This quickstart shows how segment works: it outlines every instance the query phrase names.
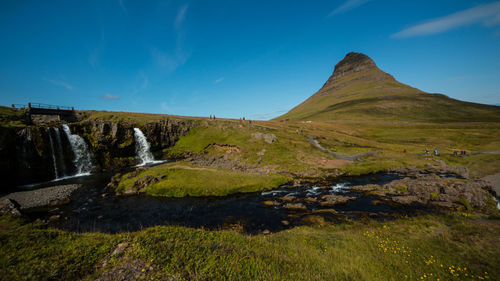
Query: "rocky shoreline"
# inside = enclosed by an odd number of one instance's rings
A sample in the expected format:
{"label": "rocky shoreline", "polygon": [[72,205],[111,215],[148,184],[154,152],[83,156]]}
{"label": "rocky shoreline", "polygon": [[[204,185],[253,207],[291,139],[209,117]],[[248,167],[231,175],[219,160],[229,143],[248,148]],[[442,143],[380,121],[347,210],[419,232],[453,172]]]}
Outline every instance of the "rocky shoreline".
{"label": "rocky shoreline", "polygon": [[70,196],[82,186],[79,184],[69,184],[67,185],[62,185],[43,188],[28,191],[14,192],[0,198],[0,213],[9,213],[13,215],[20,215],[21,211],[25,211],[31,209],[67,204],[71,201]]}

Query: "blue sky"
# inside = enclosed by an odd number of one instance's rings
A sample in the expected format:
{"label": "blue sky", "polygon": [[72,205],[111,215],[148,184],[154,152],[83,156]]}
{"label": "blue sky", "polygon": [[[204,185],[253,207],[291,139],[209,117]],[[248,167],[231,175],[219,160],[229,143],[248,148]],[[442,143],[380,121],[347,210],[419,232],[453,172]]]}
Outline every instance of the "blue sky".
{"label": "blue sky", "polygon": [[385,0],[298,1],[236,1],[135,1],[131,0],[99,1],[5,1],[0,2],[0,104],[36,102],[73,106],[80,109],[145,112],[195,116],[215,115],[221,117],[261,119],[265,120],[282,114],[315,93],[331,75],[334,65],[350,51],[363,52],[372,58],[380,68],[402,82],[431,93],[443,93],[456,99],[491,104],[500,104],[500,1],[442,0],[399,1]]}

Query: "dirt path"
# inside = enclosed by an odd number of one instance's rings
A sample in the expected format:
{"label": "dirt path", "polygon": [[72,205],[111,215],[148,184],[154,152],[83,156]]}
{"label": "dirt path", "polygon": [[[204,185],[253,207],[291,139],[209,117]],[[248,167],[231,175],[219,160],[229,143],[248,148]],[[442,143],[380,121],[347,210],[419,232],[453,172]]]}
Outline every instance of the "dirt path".
{"label": "dirt path", "polygon": [[371,152],[361,154],[353,155],[342,155],[331,151],[321,146],[318,141],[313,138],[309,136],[308,135],[308,140],[314,147],[335,157],[340,159],[352,161],[356,161],[363,157],[364,157],[376,154],[382,152],[382,150],[379,150]]}
{"label": "dirt path", "polygon": [[500,154],[500,150],[495,150],[497,151],[478,151],[478,153],[487,154],[491,154],[496,155]]}
{"label": "dirt path", "polygon": [[200,170],[213,171],[213,172],[217,171],[217,169],[201,167],[200,168],[196,167],[185,166],[179,165],[176,165],[168,167],[170,169],[178,169],[195,170]]}

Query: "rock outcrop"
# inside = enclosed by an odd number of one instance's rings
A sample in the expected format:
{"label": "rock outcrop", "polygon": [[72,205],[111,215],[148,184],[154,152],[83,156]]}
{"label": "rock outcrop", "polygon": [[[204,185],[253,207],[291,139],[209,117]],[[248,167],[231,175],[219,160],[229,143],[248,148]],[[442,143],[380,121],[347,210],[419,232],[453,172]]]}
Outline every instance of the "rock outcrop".
{"label": "rock outcrop", "polygon": [[7,198],[6,199],[0,200],[0,214],[7,214],[12,216],[17,217],[21,216],[21,213],[19,209],[20,207],[18,203],[11,199]]}
{"label": "rock outcrop", "polygon": [[464,179],[450,178],[442,178],[434,174],[420,174],[415,178],[405,178],[393,181],[382,186],[376,185],[354,186],[350,187],[350,191],[362,192],[372,194],[387,202],[388,201],[398,204],[405,205],[417,203],[447,208],[457,208],[461,206],[468,208],[476,208],[480,209],[486,207],[488,200],[492,200],[490,195],[491,187],[487,182],[480,180],[473,181]]}

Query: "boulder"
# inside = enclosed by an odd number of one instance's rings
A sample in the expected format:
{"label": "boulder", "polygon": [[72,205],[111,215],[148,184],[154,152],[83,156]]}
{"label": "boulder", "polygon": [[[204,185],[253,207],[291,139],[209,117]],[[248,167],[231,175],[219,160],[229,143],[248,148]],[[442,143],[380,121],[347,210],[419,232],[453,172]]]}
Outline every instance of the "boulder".
{"label": "boulder", "polygon": [[290,224],[290,222],[286,220],[282,220],[281,223],[283,226],[289,226]]}
{"label": "boulder", "polygon": [[304,198],[304,201],[308,203],[316,203],[318,200],[315,198],[311,197],[308,197]]}
{"label": "boulder", "polygon": [[304,204],[300,203],[288,203],[283,207],[289,210],[300,211],[306,211],[308,210],[306,206]]}
{"label": "boulder", "polygon": [[317,209],[319,210],[315,210],[311,213],[324,214],[336,215],[339,213],[336,210],[332,209]]}
{"label": "boulder", "polygon": [[7,199],[2,200],[0,203],[0,214],[8,214],[17,217],[21,216],[21,212],[19,210],[19,204],[13,200],[7,198]]}
{"label": "boulder", "polygon": [[279,200],[283,202],[289,202],[287,203],[293,202],[296,198],[295,196],[287,195],[282,197],[276,198]]}
{"label": "boulder", "polygon": [[257,140],[263,139],[266,142],[271,144],[272,143],[276,141],[277,141],[277,137],[273,134],[269,134],[265,133],[256,132],[251,134],[251,136]]}
{"label": "boulder", "polygon": [[419,197],[415,196],[396,196],[391,198],[391,200],[395,203],[405,205],[409,205],[415,203],[422,203],[422,202]]}
{"label": "boulder", "polygon": [[266,206],[270,207],[275,206],[279,206],[280,204],[280,203],[276,201],[266,200],[268,201],[263,201],[263,205]]}
{"label": "boulder", "polygon": [[352,200],[356,198],[354,197],[345,196],[335,195],[324,195],[320,197],[322,200],[320,203],[321,206],[333,206],[338,204],[342,204],[346,203],[350,200]]}

